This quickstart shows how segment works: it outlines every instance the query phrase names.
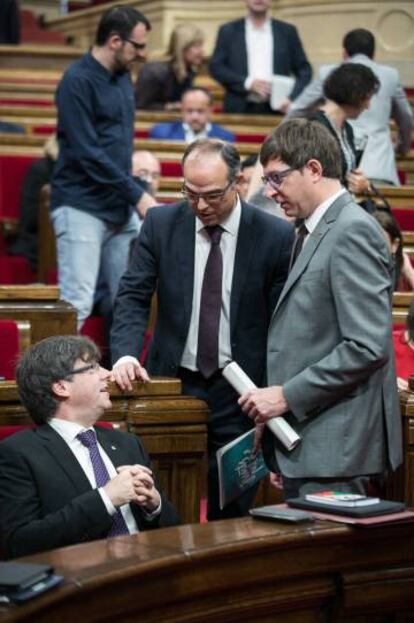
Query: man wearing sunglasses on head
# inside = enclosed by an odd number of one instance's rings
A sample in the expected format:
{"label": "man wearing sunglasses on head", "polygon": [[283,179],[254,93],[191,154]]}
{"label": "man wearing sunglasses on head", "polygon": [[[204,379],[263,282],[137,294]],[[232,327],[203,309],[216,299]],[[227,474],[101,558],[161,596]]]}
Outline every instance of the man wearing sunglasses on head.
{"label": "man wearing sunglasses on head", "polygon": [[208,519],[242,516],[247,512],[256,491],[251,490],[220,512],[218,498],[216,450],[253,426],[238,407],[236,394],[222,376],[221,369],[231,360],[235,360],[259,386],[264,382],[266,341],[268,324],[286,278],[293,237],[293,227],[281,219],[265,213],[238,198],[237,185],[241,180],[239,154],[234,146],[216,139],[200,139],[187,146],[182,162],[184,178],[182,190],[184,200],[176,205],[151,209],[146,217],[127,271],[122,279],[115,306],[111,345],[114,364],[113,375],[121,388],[129,388],[133,378],[148,379],[147,372],[138,362],[148,321],[152,295],[156,290],[158,299],[157,319],[146,366],[150,374],[179,377],[183,384],[183,393],[199,397],[208,403],[211,413],[208,429],[209,461],[208,486]]}
{"label": "man wearing sunglasses on head", "polygon": [[65,73],[57,89],[58,132],[59,154],[52,179],[51,216],[57,240],[58,271],[62,297],[77,308],[79,329],[91,313],[97,281],[106,285],[113,303],[121,276],[127,265],[129,243],[139,233],[138,214],[143,218],[148,209],[157,203],[133,178],[131,170],[135,116],[134,93],[129,71],[135,62],[144,58],[150,24],[143,14],[130,6],[115,6],[104,13],[98,25],[95,42],[90,52],[74,63]]}
{"label": "man wearing sunglasses on head", "polygon": [[17,368],[16,377],[20,398],[37,427],[14,434],[0,443],[0,550],[10,558],[93,540],[130,534],[178,523],[177,513],[157,487],[148,456],[140,440],[136,436],[95,425],[111,405],[107,386],[111,377],[110,372],[99,365],[99,350],[89,339],[78,336],[58,336],[45,339],[31,347],[23,356]]}

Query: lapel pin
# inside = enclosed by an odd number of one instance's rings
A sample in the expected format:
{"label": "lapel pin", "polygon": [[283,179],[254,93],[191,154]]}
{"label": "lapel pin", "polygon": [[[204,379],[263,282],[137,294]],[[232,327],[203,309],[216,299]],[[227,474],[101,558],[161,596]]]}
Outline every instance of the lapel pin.
{"label": "lapel pin", "polygon": [[114,450],[118,449],[115,447],[117,446],[112,445],[111,444],[111,449]]}

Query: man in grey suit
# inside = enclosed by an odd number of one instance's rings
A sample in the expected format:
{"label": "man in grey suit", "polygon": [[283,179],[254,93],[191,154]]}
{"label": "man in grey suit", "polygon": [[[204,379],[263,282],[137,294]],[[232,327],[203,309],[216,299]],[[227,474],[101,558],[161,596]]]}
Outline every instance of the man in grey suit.
{"label": "man in grey suit", "polygon": [[[343,41],[343,55],[345,61],[364,64],[374,72],[380,81],[380,89],[372,98],[369,108],[360,115],[357,120],[351,121],[357,142],[363,143],[367,140],[362,158],[359,166],[367,177],[375,183],[399,185],[395,157],[395,153],[404,155],[410,150],[413,121],[411,107],[400,82],[398,71],[391,67],[374,62],[375,40],[371,32],[364,29],[356,29],[346,34]],[[323,84],[326,78],[337,65],[321,65],[318,75],[292,104],[289,110],[289,116],[296,116],[316,103],[323,95]],[[398,139],[394,149],[390,130],[390,118],[395,120],[398,130]]]}
{"label": "man in grey suit", "polygon": [[381,231],[374,219],[362,210],[340,184],[341,160],[337,142],[320,123],[303,119],[292,119],[281,125],[264,142],[260,153],[269,195],[279,202],[287,215],[304,219],[292,253],[290,273],[275,308],[269,328],[267,355],[267,387],[247,392],[238,402],[255,424],[262,424],[275,417],[284,416],[301,436],[301,444],[289,453],[272,439],[270,451],[268,430],[264,439],[264,449],[271,467],[282,474],[286,499],[321,489],[363,492],[370,478],[396,468],[402,461],[401,426],[391,336],[391,272],[390,257]]}

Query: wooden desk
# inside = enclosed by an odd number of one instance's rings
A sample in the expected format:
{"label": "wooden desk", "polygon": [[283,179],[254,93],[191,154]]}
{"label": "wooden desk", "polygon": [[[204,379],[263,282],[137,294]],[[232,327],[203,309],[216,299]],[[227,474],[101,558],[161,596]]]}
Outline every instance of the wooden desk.
{"label": "wooden desk", "polygon": [[31,330],[31,342],[33,343],[52,335],[77,334],[76,323],[77,314],[75,308],[65,301],[59,299],[60,293],[59,288],[55,286],[34,285],[22,286],[0,286],[0,318],[26,321],[30,322]]}
{"label": "wooden desk", "polygon": [[225,623],[238,622],[261,623],[409,623],[414,621],[414,539],[413,524],[366,529],[357,529],[322,521],[296,527],[246,518],[157,530],[53,551],[24,559],[31,562],[51,563],[65,578],[64,585],[24,606],[6,608],[0,605],[0,623],[102,623],[106,622],[129,623]]}

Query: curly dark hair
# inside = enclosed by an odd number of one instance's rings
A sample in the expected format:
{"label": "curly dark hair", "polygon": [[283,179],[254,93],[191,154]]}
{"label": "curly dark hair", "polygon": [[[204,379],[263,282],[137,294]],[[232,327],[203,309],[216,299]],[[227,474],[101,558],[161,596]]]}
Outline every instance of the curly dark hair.
{"label": "curly dark hair", "polygon": [[329,74],[324,83],[324,94],[327,99],[332,101],[339,105],[355,106],[359,106],[368,98],[377,93],[380,87],[380,81],[370,68],[362,64],[349,62],[342,64]]}

